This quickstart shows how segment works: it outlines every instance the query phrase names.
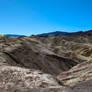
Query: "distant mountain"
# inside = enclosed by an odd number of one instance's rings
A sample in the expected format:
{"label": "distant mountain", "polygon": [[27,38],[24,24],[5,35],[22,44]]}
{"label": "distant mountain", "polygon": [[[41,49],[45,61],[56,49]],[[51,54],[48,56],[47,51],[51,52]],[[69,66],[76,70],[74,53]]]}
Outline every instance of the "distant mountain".
{"label": "distant mountain", "polygon": [[85,31],[72,32],[66,32],[58,31],[46,33],[40,34],[36,36],[44,36],[45,37],[52,36],[65,35],[92,35],[92,30],[88,30],[88,31],[83,32]]}
{"label": "distant mountain", "polygon": [[10,37],[25,37],[25,35],[21,35],[13,34],[5,34],[5,36]]}
{"label": "distant mountain", "polygon": [[[41,36],[45,37],[52,36],[65,35],[92,35],[92,30],[90,30],[83,32],[84,31],[72,32],[66,32],[58,31],[46,33],[35,35],[37,36]],[[10,37],[25,37],[25,35],[21,35],[13,34],[5,34],[5,36]]]}
{"label": "distant mountain", "polygon": [[68,32],[56,31],[55,32],[45,33],[37,35],[40,36],[47,36],[45,37],[50,36],[56,36],[61,34],[65,35],[63,34],[68,34]]}

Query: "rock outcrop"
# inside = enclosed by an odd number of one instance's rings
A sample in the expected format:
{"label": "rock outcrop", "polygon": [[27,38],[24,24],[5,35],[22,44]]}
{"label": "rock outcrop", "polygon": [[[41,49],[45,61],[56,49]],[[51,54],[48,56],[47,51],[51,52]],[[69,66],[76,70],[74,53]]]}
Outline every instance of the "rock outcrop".
{"label": "rock outcrop", "polygon": [[57,78],[59,79],[57,80],[61,80],[59,81],[63,82],[63,84],[69,86],[67,85],[72,86],[73,86],[81,82],[87,81],[92,79],[92,60],[86,62],[84,62],[80,64],[79,64],[68,71],[66,72],[61,73]]}

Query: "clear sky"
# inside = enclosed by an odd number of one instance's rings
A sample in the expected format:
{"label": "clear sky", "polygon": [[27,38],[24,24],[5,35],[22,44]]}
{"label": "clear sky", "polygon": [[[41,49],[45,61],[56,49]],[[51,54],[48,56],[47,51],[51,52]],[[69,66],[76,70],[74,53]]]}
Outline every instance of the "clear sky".
{"label": "clear sky", "polygon": [[92,0],[0,0],[0,33],[5,34],[22,34],[27,35],[43,33],[51,32],[56,31],[62,31],[73,32],[77,31],[86,30],[92,29]]}

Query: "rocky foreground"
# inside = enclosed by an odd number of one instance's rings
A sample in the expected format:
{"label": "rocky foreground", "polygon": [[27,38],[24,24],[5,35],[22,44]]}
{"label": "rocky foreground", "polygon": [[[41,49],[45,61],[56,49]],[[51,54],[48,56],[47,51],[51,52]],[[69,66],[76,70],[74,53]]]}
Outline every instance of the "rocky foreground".
{"label": "rocky foreground", "polygon": [[24,37],[12,37],[0,36],[0,92],[92,92],[92,39],[92,30],[85,32],[70,33],[66,33],[62,34],[62,33],[55,35],[43,35]]}

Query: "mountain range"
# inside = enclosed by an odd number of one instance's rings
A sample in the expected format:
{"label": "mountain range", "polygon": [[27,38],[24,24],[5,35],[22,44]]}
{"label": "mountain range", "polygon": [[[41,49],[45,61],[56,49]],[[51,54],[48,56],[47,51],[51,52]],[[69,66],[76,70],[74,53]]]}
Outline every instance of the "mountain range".
{"label": "mountain range", "polygon": [[3,34],[7,37],[25,37],[25,35],[21,35],[13,34]]}

